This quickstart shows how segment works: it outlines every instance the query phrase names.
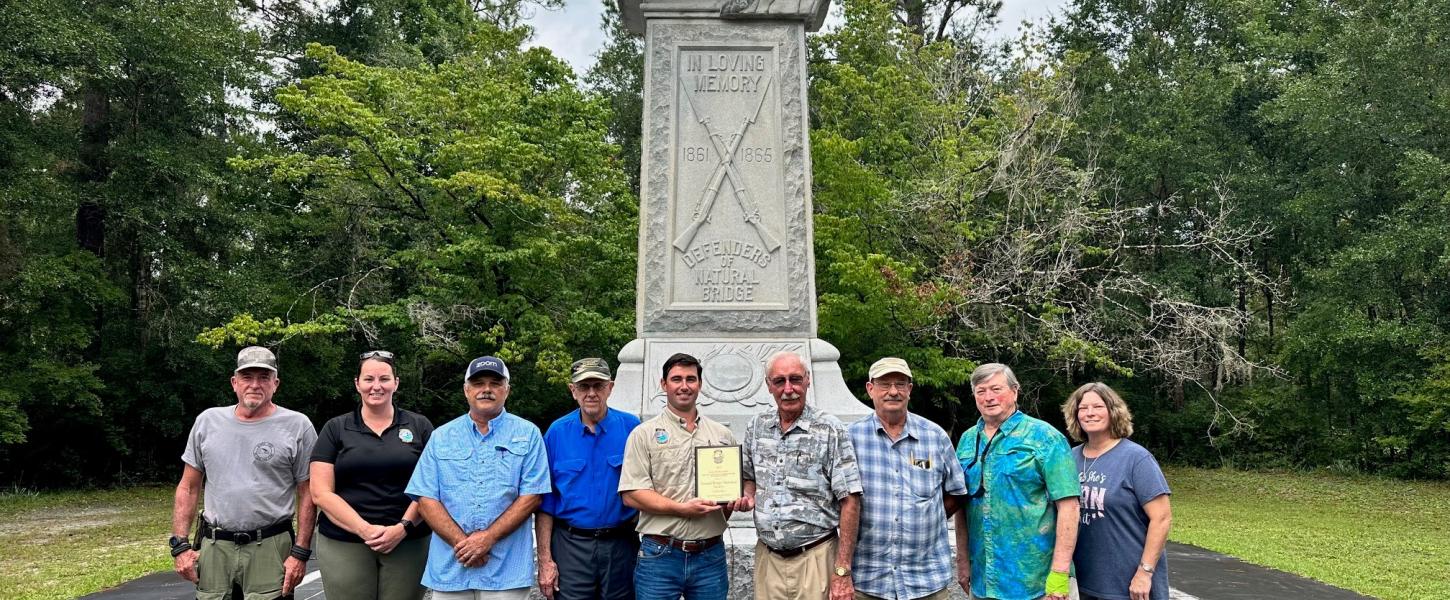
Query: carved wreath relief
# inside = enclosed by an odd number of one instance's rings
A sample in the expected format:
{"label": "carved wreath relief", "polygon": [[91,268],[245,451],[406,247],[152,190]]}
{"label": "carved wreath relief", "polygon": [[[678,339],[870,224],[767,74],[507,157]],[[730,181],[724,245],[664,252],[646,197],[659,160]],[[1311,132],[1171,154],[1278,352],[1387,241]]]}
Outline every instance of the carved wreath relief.
{"label": "carved wreath relief", "polygon": [[[765,361],[776,352],[791,352],[805,356],[805,345],[793,342],[763,342],[742,344],[726,343],[711,344],[707,350],[687,349],[696,353],[702,364],[703,379],[697,403],[703,407],[717,403],[734,404],[748,408],[767,405],[773,402],[765,388]],[[667,401],[665,393],[658,382],[653,382],[652,402],[659,407],[663,407]]]}
{"label": "carved wreath relief", "polygon": [[671,304],[676,308],[713,309],[782,309],[786,302],[781,232],[784,215],[784,191],[780,135],[778,67],[772,46],[707,46],[678,48],[675,113],[676,126],[672,248],[675,273]]}

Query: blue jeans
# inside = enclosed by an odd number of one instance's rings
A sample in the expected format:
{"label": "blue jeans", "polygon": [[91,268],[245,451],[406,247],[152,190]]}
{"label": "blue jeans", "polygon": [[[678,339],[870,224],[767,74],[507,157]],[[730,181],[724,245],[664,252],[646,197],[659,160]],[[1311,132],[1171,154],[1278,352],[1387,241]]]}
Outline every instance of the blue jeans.
{"label": "blue jeans", "polygon": [[727,563],[724,542],[696,553],[691,554],[645,537],[641,542],[634,578],[637,600],[678,600],[683,594],[684,600],[726,600],[729,588]]}

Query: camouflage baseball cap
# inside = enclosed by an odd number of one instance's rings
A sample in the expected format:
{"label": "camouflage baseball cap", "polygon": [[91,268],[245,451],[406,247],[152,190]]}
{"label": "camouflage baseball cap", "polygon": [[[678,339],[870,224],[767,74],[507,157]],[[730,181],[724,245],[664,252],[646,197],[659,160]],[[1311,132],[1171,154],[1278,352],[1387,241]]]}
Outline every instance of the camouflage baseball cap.
{"label": "camouflage baseball cap", "polygon": [[576,383],[586,379],[595,379],[612,380],[612,373],[607,361],[600,358],[585,358],[573,362],[571,366],[571,382]]}
{"label": "camouflage baseball cap", "polygon": [[278,372],[276,355],[267,348],[259,346],[251,346],[241,350],[237,356],[237,365],[234,372],[238,372],[250,368],[264,368],[274,372]]}
{"label": "camouflage baseball cap", "polygon": [[906,361],[900,358],[894,357],[885,357],[872,364],[869,370],[869,378],[873,380],[890,373],[899,373],[911,378],[912,374],[910,369]]}

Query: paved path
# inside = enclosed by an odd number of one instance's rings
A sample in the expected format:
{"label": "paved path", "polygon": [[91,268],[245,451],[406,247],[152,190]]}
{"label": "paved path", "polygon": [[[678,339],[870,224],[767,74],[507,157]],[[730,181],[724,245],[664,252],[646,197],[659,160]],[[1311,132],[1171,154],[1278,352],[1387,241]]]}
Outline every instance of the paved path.
{"label": "paved path", "polygon": [[1169,542],[1170,583],[1174,600],[1266,600],[1274,599],[1365,600],[1370,597],[1298,576],[1244,562],[1235,558],[1188,545]]}
{"label": "paved path", "polygon": [[[1292,598],[1311,598],[1315,600],[1373,600],[1368,597],[1290,574],[1246,563],[1235,558],[1187,545],[1169,543],[1170,600],[1278,600]],[[106,591],[87,596],[82,600],[190,600],[194,587],[168,572],[149,575]],[[325,600],[321,587],[320,576],[313,560],[309,573],[295,595],[295,600]]]}

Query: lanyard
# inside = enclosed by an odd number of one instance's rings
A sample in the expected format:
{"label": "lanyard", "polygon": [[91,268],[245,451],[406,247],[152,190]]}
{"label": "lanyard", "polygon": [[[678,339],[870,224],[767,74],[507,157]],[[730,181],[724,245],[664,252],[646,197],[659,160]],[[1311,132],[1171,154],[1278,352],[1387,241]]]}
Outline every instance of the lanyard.
{"label": "lanyard", "polygon": [[[1000,428],[997,434],[989,438],[984,446],[981,442],[981,429],[979,428],[975,435],[974,446],[974,455],[970,463],[966,467],[967,471],[978,465],[990,452],[991,445],[994,440],[1001,435]],[[970,497],[979,497],[985,494],[985,463],[978,471],[979,483],[975,493]]]}

